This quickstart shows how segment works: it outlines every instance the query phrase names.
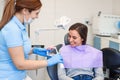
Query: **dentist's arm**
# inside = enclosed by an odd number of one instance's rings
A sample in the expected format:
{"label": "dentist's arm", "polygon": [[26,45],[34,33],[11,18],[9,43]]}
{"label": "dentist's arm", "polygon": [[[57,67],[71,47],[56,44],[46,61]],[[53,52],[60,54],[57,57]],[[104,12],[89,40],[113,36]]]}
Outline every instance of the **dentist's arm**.
{"label": "dentist's arm", "polygon": [[18,47],[14,47],[8,48],[9,53],[13,62],[17,69],[22,70],[30,70],[42,68],[47,66],[51,66],[57,64],[57,63],[61,63],[62,62],[62,58],[60,54],[57,54],[51,57],[50,59],[46,60],[29,60],[25,59],[24,55],[24,51],[22,46],[16,46]]}

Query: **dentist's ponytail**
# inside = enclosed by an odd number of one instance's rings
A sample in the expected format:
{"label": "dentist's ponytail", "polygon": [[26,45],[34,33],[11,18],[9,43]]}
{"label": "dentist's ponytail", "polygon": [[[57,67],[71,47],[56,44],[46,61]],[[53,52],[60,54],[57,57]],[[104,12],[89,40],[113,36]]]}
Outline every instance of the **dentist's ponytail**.
{"label": "dentist's ponytail", "polygon": [[2,18],[0,22],[0,31],[4,25],[12,18],[15,12],[15,7],[14,9],[15,4],[15,0],[4,0],[6,1],[5,4],[5,5],[3,13]]}

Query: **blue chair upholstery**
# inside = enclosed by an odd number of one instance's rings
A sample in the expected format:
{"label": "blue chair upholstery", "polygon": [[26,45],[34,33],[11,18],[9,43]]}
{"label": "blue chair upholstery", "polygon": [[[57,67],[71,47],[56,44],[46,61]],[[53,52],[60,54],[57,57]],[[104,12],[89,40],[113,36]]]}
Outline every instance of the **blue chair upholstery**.
{"label": "blue chair upholstery", "polygon": [[[47,71],[49,76],[51,80],[60,80],[58,79],[57,70],[57,63],[56,65],[47,67]],[[68,32],[64,37],[64,41],[65,45],[68,45],[69,44],[68,37]],[[59,50],[63,45],[64,44],[59,44],[55,46],[57,48],[58,52]],[[50,53],[52,53],[56,54],[56,51],[54,50]]]}
{"label": "blue chair upholstery", "polygon": [[[47,67],[47,71],[49,76],[51,80],[60,80],[58,79],[57,70],[57,64],[52,66]],[[59,45],[56,45],[57,50],[59,51],[59,50],[62,46],[62,44],[57,44]],[[56,54],[56,51],[54,50],[50,53],[52,53]]]}
{"label": "blue chair upholstery", "polygon": [[65,34],[64,39],[65,46],[66,45],[70,44],[68,38],[69,34],[67,34],[69,33]]}

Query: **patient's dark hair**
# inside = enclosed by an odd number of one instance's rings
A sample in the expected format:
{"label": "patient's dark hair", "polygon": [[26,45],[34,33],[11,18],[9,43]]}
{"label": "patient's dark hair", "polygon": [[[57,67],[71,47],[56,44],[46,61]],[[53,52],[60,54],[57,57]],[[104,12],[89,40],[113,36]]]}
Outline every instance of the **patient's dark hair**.
{"label": "patient's dark hair", "polygon": [[82,39],[83,39],[82,45],[85,45],[86,43],[88,30],[87,26],[81,23],[76,23],[72,25],[69,29],[69,31],[72,30],[76,30],[79,34]]}

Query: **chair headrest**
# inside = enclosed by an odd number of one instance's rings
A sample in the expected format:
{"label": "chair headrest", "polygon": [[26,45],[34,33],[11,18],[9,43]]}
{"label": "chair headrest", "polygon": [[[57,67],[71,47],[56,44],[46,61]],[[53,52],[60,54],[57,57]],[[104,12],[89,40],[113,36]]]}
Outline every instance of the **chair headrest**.
{"label": "chair headrest", "polygon": [[70,44],[68,38],[69,34],[67,34],[69,33],[65,34],[64,39],[65,46],[66,45]]}
{"label": "chair headrest", "polygon": [[[68,32],[66,35],[65,33],[64,40],[65,45],[69,45],[70,44],[68,38],[68,34],[69,36]],[[64,44],[59,44],[55,46],[57,48],[58,52],[59,50],[63,45]],[[56,50],[54,48],[52,51],[51,49],[51,53],[55,53],[56,55]]]}

